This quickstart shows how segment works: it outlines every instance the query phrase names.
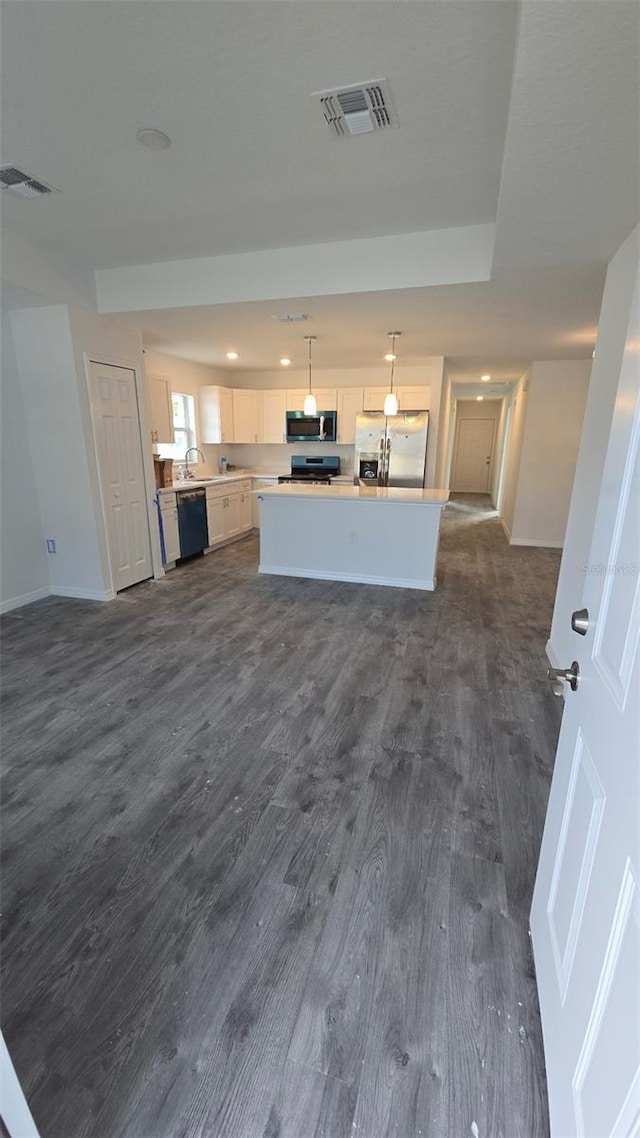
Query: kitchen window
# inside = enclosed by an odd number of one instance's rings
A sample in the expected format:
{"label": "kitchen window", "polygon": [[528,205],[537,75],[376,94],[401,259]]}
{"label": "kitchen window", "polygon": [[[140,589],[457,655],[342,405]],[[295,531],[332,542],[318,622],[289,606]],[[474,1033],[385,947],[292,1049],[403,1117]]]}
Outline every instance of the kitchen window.
{"label": "kitchen window", "polygon": [[178,461],[182,461],[188,449],[197,446],[195,410],[195,401],[193,396],[172,391],[171,397],[174,437],[174,444],[161,444],[162,456]]}

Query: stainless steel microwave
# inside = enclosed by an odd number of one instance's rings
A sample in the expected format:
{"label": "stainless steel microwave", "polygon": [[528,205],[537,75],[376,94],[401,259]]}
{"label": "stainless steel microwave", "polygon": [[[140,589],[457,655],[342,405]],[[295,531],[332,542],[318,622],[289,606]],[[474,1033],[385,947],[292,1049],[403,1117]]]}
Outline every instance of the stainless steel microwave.
{"label": "stainless steel microwave", "polygon": [[313,416],[306,415],[301,411],[286,411],[286,436],[287,442],[312,441],[321,441],[336,442],[337,418],[337,411],[319,411]]}

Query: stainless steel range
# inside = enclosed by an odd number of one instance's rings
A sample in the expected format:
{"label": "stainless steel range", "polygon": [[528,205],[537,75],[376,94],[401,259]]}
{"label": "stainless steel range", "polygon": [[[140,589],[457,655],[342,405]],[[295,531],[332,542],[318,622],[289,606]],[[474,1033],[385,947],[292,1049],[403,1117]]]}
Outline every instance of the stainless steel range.
{"label": "stainless steel range", "polygon": [[278,477],[278,483],[330,484],[332,477],[337,477],[340,473],[340,458],[336,456],[311,456],[307,457],[294,454],[291,458],[291,471],[290,475]]}

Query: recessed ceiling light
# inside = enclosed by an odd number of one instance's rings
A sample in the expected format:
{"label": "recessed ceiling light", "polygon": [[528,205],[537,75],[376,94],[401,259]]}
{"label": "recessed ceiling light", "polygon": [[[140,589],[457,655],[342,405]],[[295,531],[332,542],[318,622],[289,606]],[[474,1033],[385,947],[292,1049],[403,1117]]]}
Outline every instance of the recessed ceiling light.
{"label": "recessed ceiling light", "polygon": [[153,128],[142,128],[136,132],[136,140],[143,146],[151,150],[159,151],[168,148],[171,144],[171,140],[168,135],[161,131]]}
{"label": "recessed ceiling light", "polygon": [[489,374],[485,374],[481,376],[481,380],[482,382],[486,382],[490,381],[491,377]]}
{"label": "recessed ceiling light", "polygon": [[238,353],[234,351],[229,351],[226,353],[226,357],[230,360],[234,360],[238,359]]}
{"label": "recessed ceiling light", "polygon": [[289,366],[291,362],[291,359],[286,357],[282,357],[280,360],[280,364],[283,366]]}
{"label": "recessed ceiling light", "polygon": [[384,357],[385,361],[391,362],[395,360],[396,359],[396,355],[392,353],[387,353]]}
{"label": "recessed ceiling light", "polygon": [[483,401],[484,397],[482,395],[478,395],[477,397],[476,395],[476,401]]}

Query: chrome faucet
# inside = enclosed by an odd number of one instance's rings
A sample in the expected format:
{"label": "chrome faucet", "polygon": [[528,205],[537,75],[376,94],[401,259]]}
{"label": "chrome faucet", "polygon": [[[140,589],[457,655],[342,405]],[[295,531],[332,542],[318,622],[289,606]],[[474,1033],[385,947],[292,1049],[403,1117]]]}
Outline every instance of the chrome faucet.
{"label": "chrome faucet", "polygon": [[188,457],[190,452],[195,451],[200,457],[203,463],[207,463],[205,457],[200,449],[196,447],[191,447],[187,449],[184,459],[184,480],[192,479],[196,476],[189,470]]}

